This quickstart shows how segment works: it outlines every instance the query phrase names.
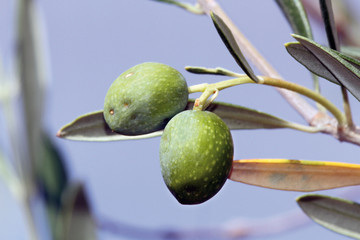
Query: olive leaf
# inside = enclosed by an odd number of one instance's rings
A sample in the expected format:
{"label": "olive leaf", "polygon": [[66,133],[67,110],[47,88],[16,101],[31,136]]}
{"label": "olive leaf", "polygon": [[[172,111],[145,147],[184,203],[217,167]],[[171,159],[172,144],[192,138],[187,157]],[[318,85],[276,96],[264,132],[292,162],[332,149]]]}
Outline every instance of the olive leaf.
{"label": "olive leaf", "polygon": [[309,23],[307,15],[302,3],[301,0],[276,0],[276,1],[292,28],[294,32],[294,33],[307,37],[311,39],[313,38],[311,27]]}
{"label": "olive leaf", "polygon": [[321,13],[324,23],[327,37],[330,48],[335,50],[339,50],[339,43],[336,28],[334,16],[332,8],[332,5],[331,0],[320,0],[320,5]]}
{"label": "olive leaf", "polygon": [[57,136],[63,138],[71,140],[82,141],[111,141],[128,140],[149,138],[159,136],[163,133],[159,131],[147,134],[134,136],[130,136],[122,135],[112,131],[108,126],[105,121],[102,110],[83,115],[79,117],[72,122],[68,124],[63,127],[58,131]]}
{"label": "olive leaf", "polygon": [[36,161],[36,166],[35,171],[37,183],[42,194],[46,204],[52,204],[59,208],[63,192],[67,186],[69,180],[66,168],[63,157],[60,152],[47,134],[43,133],[42,138],[43,141],[42,144],[44,146],[43,151],[45,151],[40,154],[41,158]]}
{"label": "olive leaf", "polygon": [[360,239],[360,204],[350,201],[339,198],[336,198],[322,195],[312,194],[302,196],[297,199],[297,203],[306,214],[313,220],[319,224],[333,231],[353,238]]}
{"label": "olive leaf", "polygon": [[[308,70],[317,75],[334,83],[339,84],[338,80],[334,76],[327,67],[322,64],[307,48],[298,42],[290,42],[285,44],[286,49],[290,55],[300,63],[305,66]],[[349,63],[354,67],[360,70],[360,61],[354,58],[347,53],[339,52],[331,49],[327,49],[327,51],[331,51]]]}
{"label": "olive leaf", "polygon": [[316,161],[284,159],[246,159],[234,161],[232,171],[229,177],[231,180],[267,188],[282,190],[308,192],[342,187],[354,185],[360,185],[360,165],[356,164]]}
{"label": "olive leaf", "polygon": [[[213,112],[222,118],[222,119],[228,126],[231,130],[242,129],[263,129],[288,128],[310,132],[318,132],[320,129],[305,126],[290,122],[262,112],[236,105],[219,102],[213,102],[206,110]],[[95,112],[86,114],[79,117],[72,122],[66,125],[59,130],[56,136],[66,139],[80,141],[110,141],[129,140],[150,138],[154,137],[161,136],[162,131],[159,131],[143,135],[131,136],[122,135],[112,131],[107,125],[104,119],[102,111],[97,111]],[[194,100],[189,100],[185,110],[193,109]]]}
{"label": "olive leaf", "polygon": [[230,29],[226,24],[221,18],[221,17],[216,14],[212,12],[211,15],[214,25],[218,33],[231,54],[235,60],[238,64],[243,70],[253,81],[258,82],[259,82],[258,78],[254,73],[246,59],[242,53]]}
{"label": "olive leaf", "polygon": [[317,75],[334,83],[339,84],[338,80],[333,75],[326,66],[325,66],[305,47],[299,43],[297,42],[291,42],[285,44],[286,49],[291,56],[300,63],[305,66],[308,70]]}
{"label": "olive leaf", "polygon": [[97,238],[95,229],[96,229],[95,221],[93,218],[84,187],[81,183],[75,183],[70,184],[64,193],[62,206],[63,206],[61,214],[58,220],[58,234],[59,239],[77,240],[79,239],[96,240]]}
{"label": "olive leaf", "polygon": [[239,74],[226,69],[220,67],[212,68],[201,67],[193,66],[186,66],[185,69],[186,70],[189,72],[196,74],[203,74],[218,75],[223,76],[238,77],[239,75]]}
{"label": "olive leaf", "polygon": [[[301,45],[314,55],[317,60],[331,73],[338,82],[345,86],[354,96],[356,98],[360,101],[360,70],[351,63],[341,57],[333,50],[323,46],[307,38],[294,34],[293,37],[300,42]],[[310,67],[308,66],[314,63],[307,62],[306,61],[305,66]],[[290,54],[298,51],[289,51]],[[310,58],[302,58],[306,60]],[[301,61],[298,62],[302,63]]]}

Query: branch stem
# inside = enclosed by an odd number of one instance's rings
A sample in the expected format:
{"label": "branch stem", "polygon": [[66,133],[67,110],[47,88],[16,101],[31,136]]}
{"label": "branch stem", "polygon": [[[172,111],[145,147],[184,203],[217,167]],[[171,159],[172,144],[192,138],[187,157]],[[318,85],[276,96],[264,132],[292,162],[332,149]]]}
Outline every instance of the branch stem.
{"label": "branch stem", "polygon": [[279,79],[264,76],[258,77],[260,81],[256,83],[246,75],[239,75],[239,77],[233,79],[217,82],[218,83],[208,84],[207,83],[191,86],[189,88],[189,93],[198,92],[203,92],[203,93],[198,100],[198,104],[193,108],[197,110],[202,110],[206,104],[207,99],[213,94],[217,91],[230,87],[242,84],[248,83],[261,84],[275,87],[292,91],[307,97],[322,105],[324,107],[330,112],[334,115],[338,122],[338,127],[343,127],[347,125],[346,119],[343,113],[331,102],[320,94],[312,90],[297,84]]}
{"label": "branch stem", "polygon": [[[198,0],[199,5],[203,10],[206,14],[210,15],[210,12],[215,12],[225,22],[232,32],[235,38],[241,49],[247,57],[262,74],[274,78],[279,79],[283,79],[280,75],[246,38],[240,31],[223,10],[218,3],[214,0]],[[287,102],[309,123],[311,123],[318,112],[318,110],[312,106],[297,94],[293,92],[289,91],[285,89],[277,89]]]}

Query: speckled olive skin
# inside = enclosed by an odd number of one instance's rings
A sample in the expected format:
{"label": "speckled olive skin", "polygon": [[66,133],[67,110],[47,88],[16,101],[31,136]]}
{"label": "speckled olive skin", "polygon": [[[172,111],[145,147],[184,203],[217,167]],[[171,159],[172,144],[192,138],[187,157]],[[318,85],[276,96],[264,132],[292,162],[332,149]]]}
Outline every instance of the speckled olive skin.
{"label": "speckled olive skin", "polygon": [[163,129],[168,120],[185,108],[188,100],[188,89],[187,84],[183,76],[175,69],[164,64],[151,62],[147,62],[135,66],[122,73],[113,83],[110,87],[106,95],[104,103],[104,118],[110,129],[124,135],[137,135],[144,134]]}
{"label": "speckled olive skin", "polygon": [[160,161],[163,178],[168,188],[178,201],[182,204],[197,204],[205,202],[214,196],[223,186],[230,172],[233,159],[233,143],[231,134],[226,124],[215,113],[204,111],[188,110],[180,113],[173,117],[164,130],[161,140],[160,147]]}

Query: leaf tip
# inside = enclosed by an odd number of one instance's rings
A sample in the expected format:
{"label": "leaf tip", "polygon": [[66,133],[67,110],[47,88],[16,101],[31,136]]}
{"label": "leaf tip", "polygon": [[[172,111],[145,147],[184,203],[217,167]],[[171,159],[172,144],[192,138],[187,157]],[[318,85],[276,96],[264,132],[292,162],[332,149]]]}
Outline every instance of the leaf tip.
{"label": "leaf tip", "polygon": [[63,129],[59,129],[57,133],[56,132],[56,137],[63,138],[65,135],[63,131],[61,130]]}

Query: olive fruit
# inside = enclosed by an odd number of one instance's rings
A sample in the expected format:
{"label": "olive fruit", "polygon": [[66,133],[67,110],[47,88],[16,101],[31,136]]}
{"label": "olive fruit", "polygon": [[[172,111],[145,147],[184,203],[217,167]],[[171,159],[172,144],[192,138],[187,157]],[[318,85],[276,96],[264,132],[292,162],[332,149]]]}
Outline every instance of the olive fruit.
{"label": "olive fruit", "polygon": [[188,110],[180,113],[171,119],[165,128],[160,143],[160,161],[162,176],[169,190],[181,204],[198,204],[206,201],[213,197],[223,186],[231,170],[233,158],[233,143],[231,134],[226,124],[216,114],[206,111]]}
{"label": "olive fruit", "polygon": [[183,76],[175,69],[164,64],[151,62],[146,62],[135,66],[122,73],[111,85],[106,95],[104,103],[104,118],[110,129],[121,134],[128,135],[137,135],[144,134],[163,129],[168,121],[176,114],[185,109],[188,99],[188,89],[187,84]]}

